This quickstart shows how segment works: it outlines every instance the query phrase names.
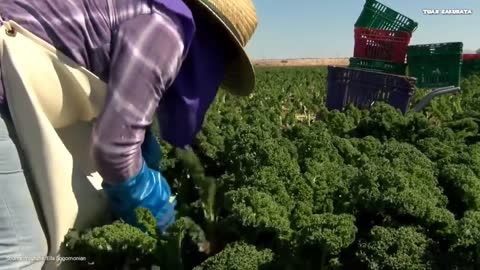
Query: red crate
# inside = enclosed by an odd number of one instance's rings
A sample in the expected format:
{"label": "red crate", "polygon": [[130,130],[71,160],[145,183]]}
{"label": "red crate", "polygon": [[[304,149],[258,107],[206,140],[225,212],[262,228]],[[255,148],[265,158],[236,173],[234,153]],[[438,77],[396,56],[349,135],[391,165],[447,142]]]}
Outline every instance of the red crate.
{"label": "red crate", "polygon": [[407,51],[411,36],[410,32],[400,31],[393,31],[369,28],[355,27],[355,36],[354,57],[359,58],[380,60],[403,64],[405,61]]}
{"label": "red crate", "polygon": [[468,53],[470,54],[464,54],[462,55],[463,61],[480,60],[480,54],[472,53]]}

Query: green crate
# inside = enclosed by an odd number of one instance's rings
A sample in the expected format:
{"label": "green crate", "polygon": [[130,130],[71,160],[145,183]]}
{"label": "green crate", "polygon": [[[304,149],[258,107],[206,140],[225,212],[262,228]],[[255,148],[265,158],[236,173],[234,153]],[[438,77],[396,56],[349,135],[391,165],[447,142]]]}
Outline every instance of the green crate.
{"label": "green crate", "polygon": [[468,70],[480,71],[480,59],[478,60],[476,60],[464,61],[462,67],[463,69]]}
{"label": "green crate", "polygon": [[449,43],[442,43],[428,44],[410,45],[408,49],[408,55],[413,56],[419,56],[442,55],[460,55],[460,58],[463,58],[463,42],[451,42]]}
{"label": "green crate", "polygon": [[475,74],[480,74],[480,59],[474,59],[476,60],[463,61],[462,68],[462,76],[466,75]]}
{"label": "green crate", "polygon": [[461,77],[462,65],[463,42],[453,42],[451,43],[447,43],[425,44],[409,46],[407,53],[407,72],[408,76],[417,78],[417,87],[430,88],[448,86],[452,85],[459,86]]}
{"label": "green crate", "polygon": [[411,34],[417,29],[418,23],[407,17],[388,7],[381,3],[374,0],[367,0],[360,15],[355,24],[355,27],[359,27],[370,28],[394,31],[405,31]]}
{"label": "green crate", "polygon": [[350,63],[349,67],[352,68],[362,69],[381,72],[386,73],[400,75],[406,75],[406,64],[401,64],[390,62],[379,60],[368,59],[358,58],[350,58]]}

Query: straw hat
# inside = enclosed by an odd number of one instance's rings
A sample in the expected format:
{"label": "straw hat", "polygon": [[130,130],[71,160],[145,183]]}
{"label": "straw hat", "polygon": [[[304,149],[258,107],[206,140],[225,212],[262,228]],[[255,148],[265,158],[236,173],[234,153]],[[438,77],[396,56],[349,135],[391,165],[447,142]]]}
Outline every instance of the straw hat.
{"label": "straw hat", "polygon": [[228,37],[232,42],[235,53],[232,61],[228,63],[225,72],[225,77],[221,87],[233,94],[243,96],[249,95],[253,90],[255,86],[255,75],[253,66],[244,48],[252,36],[256,29],[258,23],[255,8],[252,0],[193,0],[188,2],[199,6],[205,8],[208,14],[212,15],[213,20],[225,29]]}

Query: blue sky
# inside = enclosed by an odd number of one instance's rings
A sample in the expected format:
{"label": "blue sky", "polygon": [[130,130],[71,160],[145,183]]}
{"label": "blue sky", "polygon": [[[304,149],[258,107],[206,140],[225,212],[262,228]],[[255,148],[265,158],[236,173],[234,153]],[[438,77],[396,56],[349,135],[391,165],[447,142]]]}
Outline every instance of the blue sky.
{"label": "blue sky", "polygon": [[[247,46],[247,53],[254,59],[263,59],[325,57],[348,57],[353,54],[354,34],[354,24],[363,9],[364,0],[253,0],[256,6],[259,23],[254,36]],[[384,4],[418,22],[420,26],[413,34],[410,44],[415,44],[462,41],[465,49],[475,50],[480,48],[480,0],[379,0]],[[424,15],[422,9],[469,9],[473,10],[473,15]]]}

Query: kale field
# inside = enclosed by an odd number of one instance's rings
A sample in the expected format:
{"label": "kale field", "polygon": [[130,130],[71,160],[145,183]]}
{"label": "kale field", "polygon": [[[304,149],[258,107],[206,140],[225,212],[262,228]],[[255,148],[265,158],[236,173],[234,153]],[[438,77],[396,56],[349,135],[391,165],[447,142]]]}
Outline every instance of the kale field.
{"label": "kale field", "polygon": [[[127,263],[134,269],[156,265],[163,269],[183,270],[328,269],[410,269],[480,269],[480,136],[478,132],[480,121],[480,74],[463,78],[461,94],[438,97],[422,112],[403,115],[386,104],[377,103],[369,112],[350,107],[343,112],[325,110],[326,68],[271,68],[258,70],[257,91],[249,98],[239,98],[220,93],[207,115],[204,127],[190,151],[179,151],[163,143],[162,169],[177,196],[178,219],[166,235],[157,235],[152,217],[142,209],[137,212],[146,229],[146,233],[120,222],[82,232],[73,231],[65,239],[73,255],[84,256],[95,262],[93,269],[118,269]],[[428,91],[419,89],[413,103]]]}

